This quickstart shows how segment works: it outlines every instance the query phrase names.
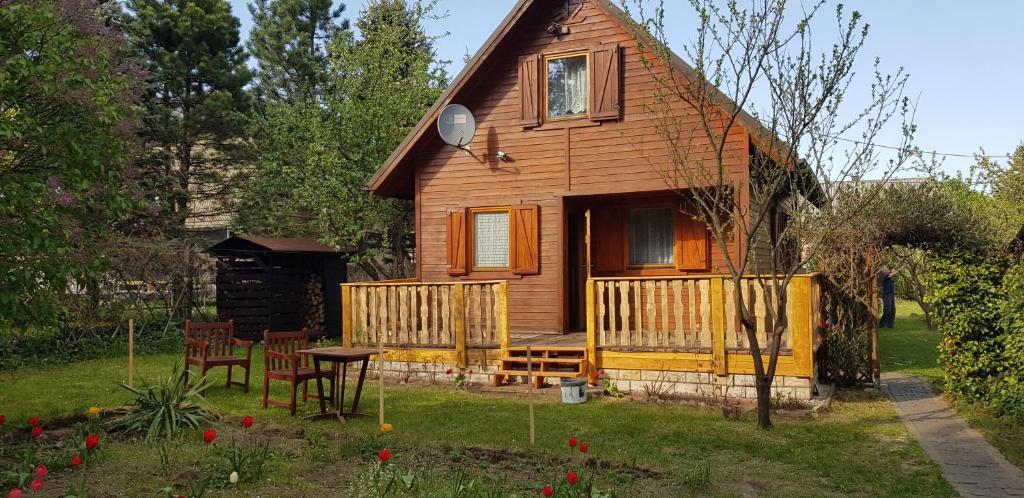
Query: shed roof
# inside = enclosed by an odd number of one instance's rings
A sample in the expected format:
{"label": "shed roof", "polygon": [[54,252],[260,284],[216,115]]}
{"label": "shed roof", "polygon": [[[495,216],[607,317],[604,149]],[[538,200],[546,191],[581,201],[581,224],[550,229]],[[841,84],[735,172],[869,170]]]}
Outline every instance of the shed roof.
{"label": "shed roof", "polygon": [[[387,197],[410,198],[412,181],[397,180],[395,174],[406,161],[407,156],[437,118],[440,112],[468,83],[483,63],[494,51],[501,41],[505,39],[528,9],[537,0],[519,0],[501,23],[423,117],[368,181],[366,188],[376,195]],[[658,46],[657,41],[615,4],[614,0],[591,0],[630,34],[650,46]],[[739,125],[746,129],[755,144],[768,150],[780,146],[781,141],[758,120],[740,108],[738,118]],[[674,52],[668,51],[671,56],[669,63],[673,69],[690,78],[698,78],[696,71]],[[714,97],[724,105],[733,101],[720,91]]]}
{"label": "shed roof", "polygon": [[344,255],[350,251],[332,248],[323,244],[316,239],[308,238],[291,238],[261,237],[245,235],[235,235],[223,241],[208,248],[207,252],[218,255],[229,255],[238,251],[254,252],[301,253],[309,254]]}

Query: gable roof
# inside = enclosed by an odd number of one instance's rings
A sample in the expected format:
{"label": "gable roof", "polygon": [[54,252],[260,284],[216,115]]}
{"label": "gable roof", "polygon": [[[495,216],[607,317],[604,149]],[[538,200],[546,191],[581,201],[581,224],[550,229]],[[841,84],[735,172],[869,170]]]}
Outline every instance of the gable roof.
{"label": "gable roof", "polygon": [[238,252],[267,252],[290,253],[317,254],[344,255],[346,251],[339,251],[327,246],[312,238],[292,238],[262,237],[243,235],[235,235],[223,241],[208,248],[206,252],[222,255],[231,255]]}
{"label": "gable roof", "polygon": [[[467,86],[472,77],[516,25],[520,19],[537,0],[519,0],[495,30],[421,119],[368,181],[366,188],[377,196],[410,198],[413,194],[402,190],[411,183],[403,184],[393,178],[409,153],[436,120],[443,107],[451,102],[452,98]],[[587,0],[592,2],[614,20],[629,34],[649,46],[658,46],[657,41],[610,0]],[[737,122],[746,129],[755,143],[767,145],[782,143],[759,121],[741,108]],[[670,67],[691,79],[697,79],[696,71],[674,52],[668,51],[671,56]],[[733,101],[716,88],[715,98],[724,103]]]}

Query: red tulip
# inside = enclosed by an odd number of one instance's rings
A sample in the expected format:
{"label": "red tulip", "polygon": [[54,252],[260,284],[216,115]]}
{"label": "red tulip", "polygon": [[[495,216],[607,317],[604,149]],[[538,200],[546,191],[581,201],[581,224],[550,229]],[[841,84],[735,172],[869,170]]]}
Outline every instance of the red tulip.
{"label": "red tulip", "polygon": [[41,479],[45,477],[48,473],[48,470],[45,465],[40,464],[36,467],[34,472],[36,477],[36,478]]}
{"label": "red tulip", "polygon": [[4,425],[6,423],[6,419],[5,415],[0,414],[0,425]]}
{"label": "red tulip", "polygon": [[42,436],[43,432],[44,432],[42,428],[38,426],[33,426],[31,430],[31,437],[33,438],[37,438],[41,436]]}
{"label": "red tulip", "polygon": [[542,494],[546,497],[550,497],[552,496],[554,491],[551,485],[545,485],[542,491]]}
{"label": "red tulip", "polygon": [[567,475],[567,482],[571,485],[575,485],[578,481],[578,474],[574,471],[570,471]]}
{"label": "red tulip", "polygon": [[85,442],[86,447],[88,450],[92,450],[99,446],[100,440],[99,436],[94,433],[86,437]]}
{"label": "red tulip", "polygon": [[72,467],[77,467],[81,465],[83,460],[82,460],[81,456],[77,455],[73,455],[70,460],[70,463]]}
{"label": "red tulip", "polygon": [[582,442],[579,447],[580,452],[583,453],[587,453],[589,450],[589,444],[586,442]]}
{"label": "red tulip", "polygon": [[207,429],[203,434],[203,440],[205,444],[210,444],[216,439],[217,435],[216,431],[213,429]]}
{"label": "red tulip", "polygon": [[570,436],[568,443],[571,448],[575,448],[577,444],[577,440],[575,436]]}
{"label": "red tulip", "polygon": [[452,375],[453,374],[453,370],[450,368],[449,367],[446,371],[447,376],[448,375]]}
{"label": "red tulip", "polygon": [[244,428],[249,428],[253,425],[254,421],[253,417],[251,416],[245,416],[242,420],[242,424]]}
{"label": "red tulip", "polygon": [[8,498],[22,498],[22,492],[20,489],[14,488],[15,489],[11,489],[8,495]]}
{"label": "red tulip", "polygon": [[31,416],[28,420],[29,425],[33,427],[37,427],[41,425],[40,417],[36,416]]}
{"label": "red tulip", "polygon": [[385,448],[386,449],[382,449],[378,454],[378,457],[381,462],[386,462],[390,460],[394,455],[393,454],[390,450]]}
{"label": "red tulip", "polygon": [[30,484],[30,489],[33,491],[39,491],[43,488],[44,484],[42,480],[38,479],[34,479]]}

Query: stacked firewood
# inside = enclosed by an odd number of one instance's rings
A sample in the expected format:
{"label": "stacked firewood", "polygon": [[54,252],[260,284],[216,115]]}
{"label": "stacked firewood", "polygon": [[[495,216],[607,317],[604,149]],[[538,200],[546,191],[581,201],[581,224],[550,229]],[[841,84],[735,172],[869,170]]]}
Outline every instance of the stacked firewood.
{"label": "stacked firewood", "polygon": [[319,275],[313,274],[307,278],[304,288],[304,325],[308,328],[311,333],[319,333],[324,330],[325,316],[325,307],[323,287],[323,282]]}

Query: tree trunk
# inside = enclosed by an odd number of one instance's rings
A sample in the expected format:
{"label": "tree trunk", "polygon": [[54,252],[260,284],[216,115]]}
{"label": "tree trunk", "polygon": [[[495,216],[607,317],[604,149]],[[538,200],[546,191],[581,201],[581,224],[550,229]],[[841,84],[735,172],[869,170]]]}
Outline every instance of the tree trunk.
{"label": "tree trunk", "polygon": [[764,376],[758,375],[756,381],[757,403],[757,421],[759,429],[767,430],[771,428],[772,424],[770,419],[771,397],[771,380]]}

